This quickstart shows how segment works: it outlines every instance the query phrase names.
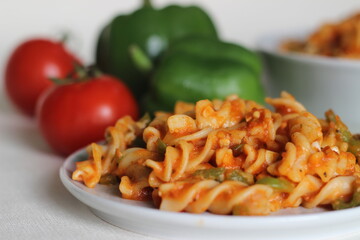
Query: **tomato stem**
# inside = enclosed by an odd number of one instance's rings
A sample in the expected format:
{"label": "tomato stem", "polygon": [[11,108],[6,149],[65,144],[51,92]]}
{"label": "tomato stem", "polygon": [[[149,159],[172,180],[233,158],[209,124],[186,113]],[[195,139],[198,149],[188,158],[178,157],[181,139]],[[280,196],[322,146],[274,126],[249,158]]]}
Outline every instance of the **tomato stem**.
{"label": "tomato stem", "polygon": [[65,78],[50,78],[51,81],[57,85],[72,84],[70,83],[85,82],[89,80],[89,79],[101,77],[100,76],[104,74],[95,66],[94,65],[86,67],[82,66],[77,63],[75,63],[73,72],[72,72]]}
{"label": "tomato stem", "polygon": [[74,65],[75,72],[77,76],[75,76],[79,79],[83,79],[88,77],[88,70],[84,67],[76,63]]}
{"label": "tomato stem", "polygon": [[99,77],[104,74],[94,65],[92,65],[88,67],[87,70],[87,76],[90,77]]}
{"label": "tomato stem", "polygon": [[67,33],[63,33],[60,39],[60,42],[63,44],[67,43],[69,39],[69,34]]}
{"label": "tomato stem", "polygon": [[48,78],[56,85],[64,85],[74,83],[74,80],[70,78]]}

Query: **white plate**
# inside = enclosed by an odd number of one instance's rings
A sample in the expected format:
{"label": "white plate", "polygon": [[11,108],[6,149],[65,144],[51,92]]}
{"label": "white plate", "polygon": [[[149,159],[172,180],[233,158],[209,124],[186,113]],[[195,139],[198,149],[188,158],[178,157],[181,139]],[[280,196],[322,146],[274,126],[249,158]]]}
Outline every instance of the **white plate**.
{"label": "white plate", "polygon": [[161,237],[167,239],[242,239],[246,240],[253,239],[267,239],[286,240],[290,239],[294,240],[301,239],[335,239],[359,232],[357,230],[360,225],[360,207],[337,211],[326,211],[320,208],[314,209],[295,208],[280,211],[274,215],[268,216],[224,216],[207,213],[203,214],[177,213],[161,211],[152,207],[151,203],[142,202],[122,199],[117,188],[107,186],[99,185],[92,189],[88,188],[81,183],[71,179],[71,175],[75,168],[75,162],[86,158],[86,152],[82,149],[67,158],[60,170],[60,177],[65,187],[79,200],[90,207],[91,211],[96,215],[107,222],[124,229],[152,236]]}

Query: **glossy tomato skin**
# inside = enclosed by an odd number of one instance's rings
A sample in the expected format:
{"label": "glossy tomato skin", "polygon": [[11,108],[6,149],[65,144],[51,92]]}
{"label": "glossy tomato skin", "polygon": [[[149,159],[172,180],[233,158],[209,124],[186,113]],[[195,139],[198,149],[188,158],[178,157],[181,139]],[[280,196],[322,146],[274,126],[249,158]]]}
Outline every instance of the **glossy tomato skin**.
{"label": "glossy tomato skin", "polygon": [[76,83],[65,85],[55,86],[47,90],[40,98],[37,107],[37,118],[42,134],[49,144],[54,150],[62,155],[68,155],[76,150],[94,142],[104,139],[104,134],[107,127],[112,125],[120,118],[126,115],[130,115],[134,119],[138,119],[138,106],[132,94],[125,85],[114,77],[104,75],[85,82]]}
{"label": "glossy tomato skin", "polygon": [[30,116],[34,116],[36,103],[38,98],[42,92],[53,84],[48,77],[61,78],[67,77],[65,76],[74,70],[74,63],[79,63],[79,60],[72,54],[66,50],[62,42],[57,42],[46,39],[33,39],[23,43],[15,49],[8,61],[5,71],[5,85],[8,95],[14,104],[24,113]]}

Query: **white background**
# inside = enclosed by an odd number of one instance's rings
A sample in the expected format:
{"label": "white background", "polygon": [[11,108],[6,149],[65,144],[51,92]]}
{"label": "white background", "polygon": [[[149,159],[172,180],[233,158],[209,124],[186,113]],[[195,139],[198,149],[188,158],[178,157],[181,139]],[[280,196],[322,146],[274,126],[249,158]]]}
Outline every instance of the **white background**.
{"label": "white background", "polygon": [[[6,111],[13,110],[3,93],[4,86],[3,82],[4,70],[7,59],[16,46],[26,39],[39,36],[56,38],[60,39],[65,32],[70,36],[68,47],[86,63],[91,64],[94,60],[94,50],[100,29],[116,15],[131,12],[141,4],[142,0],[0,0],[0,104],[0,108]],[[249,47],[256,48],[257,43],[261,37],[270,33],[286,32],[295,33],[304,29],[314,29],[325,22],[336,21],[360,10],[360,0],[235,0],[152,0],[155,7],[162,7],[169,4],[194,5],[199,5],[206,9],[214,20],[222,39],[242,44]]]}
{"label": "white background", "polygon": [[[117,14],[130,12],[140,5],[141,0],[21,0],[0,0],[0,7],[0,73],[2,77],[5,62],[13,48],[23,40],[36,36],[43,36],[58,37],[65,32],[71,35],[70,46],[85,62],[89,63],[93,62],[94,48],[98,33],[102,26]],[[203,6],[214,19],[222,37],[226,40],[244,44],[250,47],[256,47],[257,40],[264,34],[273,32],[284,31],[295,32],[302,29],[315,28],[325,21],[335,21],[360,9],[360,0],[231,0],[153,0],[155,6],[162,6],[172,3],[176,3],[184,5],[194,4]]]}

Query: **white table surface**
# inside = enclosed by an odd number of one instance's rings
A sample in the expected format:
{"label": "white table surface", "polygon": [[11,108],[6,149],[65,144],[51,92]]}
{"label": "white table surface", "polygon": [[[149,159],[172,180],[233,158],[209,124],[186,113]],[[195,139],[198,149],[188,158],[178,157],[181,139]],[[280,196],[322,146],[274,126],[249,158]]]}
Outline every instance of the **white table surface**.
{"label": "white table surface", "polygon": [[[27,118],[14,110],[0,89],[0,151],[1,155],[0,178],[0,188],[2,192],[0,196],[0,239],[104,239],[109,240],[114,239],[137,240],[156,240],[157,238],[142,235],[127,231],[111,225],[94,216],[87,207],[72,196],[64,187],[60,181],[58,171],[63,162],[63,158],[57,156],[52,153],[40,135],[34,120]],[[360,240],[360,227],[358,234],[341,238],[335,240]]]}

